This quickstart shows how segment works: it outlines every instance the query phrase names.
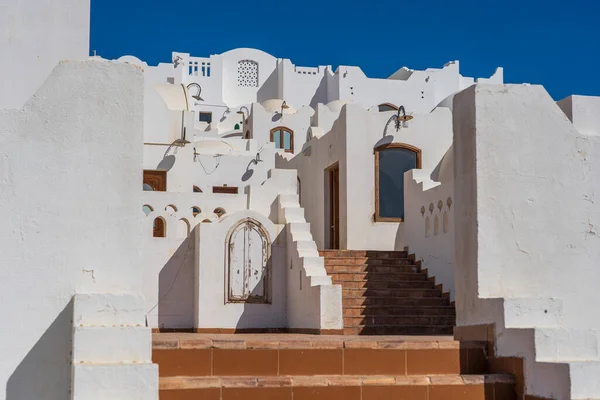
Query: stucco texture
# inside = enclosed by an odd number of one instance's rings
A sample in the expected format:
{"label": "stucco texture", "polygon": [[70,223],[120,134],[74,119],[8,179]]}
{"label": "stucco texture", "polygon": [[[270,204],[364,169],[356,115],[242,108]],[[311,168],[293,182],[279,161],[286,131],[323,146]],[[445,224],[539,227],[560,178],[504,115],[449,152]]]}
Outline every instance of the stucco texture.
{"label": "stucco texture", "polygon": [[0,384],[7,388],[0,393],[1,400],[44,399],[64,400],[69,397],[72,314],[70,301],[75,292],[141,292],[141,272],[139,262],[139,251],[142,237],[141,186],[143,95],[143,76],[139,69],[130,65],[91,60],[82,62],[61,62],[36,94],[19,110],[0,110],[0,207],[2,255],[0,259],[0,313],[2,341],[0,345]]}

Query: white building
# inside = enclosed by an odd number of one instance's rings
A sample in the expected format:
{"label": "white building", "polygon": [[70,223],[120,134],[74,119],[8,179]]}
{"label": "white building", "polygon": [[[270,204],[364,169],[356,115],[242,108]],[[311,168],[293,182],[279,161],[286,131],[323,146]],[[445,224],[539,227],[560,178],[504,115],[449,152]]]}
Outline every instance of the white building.
{"label": "white building", "polygon": [[[599,277],[598,219],[600,99],[575,95],[555,103],[541,86],[504,85],[501,67],[489,78],[474,79],[460,76],[458,60],[439,68],[416,71],[403,67],[386,79],[368,78],[359,67],[300,67],[256,49],[237,49],[203,58],[173,52],[172,63],[151,66],[130,55],[111,61],[88,56],[89,1],[35,1],[35,11],[12,1],[6,15],[48,12],[69,8],[73,12],[45,24],[44,34],[17,29],[22,42],[0,41],[0,244],[0,315],[10,329],[1,330],[0,380],[7,386],[0,399],[158,399],[158,372],[151,355],[151,331],[191,331],[203,333],[282,332],[321,334],[452,334],[461,341],[490,341],[493,358],[523,358],[524,371],[499,371],[517,375],[517,393],[542,398],[579,399],[600,398],[599,320],[592,315],[600,302],[595,285]],[[355,263],[364,263],[362,285],[351,286],[342,277]],[[405,314],[391,312],[363,317],[361,312],[396,307]],[[25,55],[27,68],[19,69],[9,61]]]}

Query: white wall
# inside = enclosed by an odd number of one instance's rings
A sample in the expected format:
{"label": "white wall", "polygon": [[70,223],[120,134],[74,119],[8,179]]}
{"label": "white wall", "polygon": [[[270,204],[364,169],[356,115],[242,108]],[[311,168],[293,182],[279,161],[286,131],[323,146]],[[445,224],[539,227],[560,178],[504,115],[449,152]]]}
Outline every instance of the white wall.
{"label": "white wall", "polygon": [[[404,105],[408,113],[427,114],[448,96],[473,84],[474,78],[465,78],[460,75],[458,61],[448,62],[442,69],[427,69],[423,71],[410,70],[403,68],[387,79],[368,78],[359,67],[341,66],[337,69],[333,78],[337,83],[328,98],[328,102],[336,100],[351,101],[361,105],[365,108],[377,107],[379,104],[390,103],[396,106]],[[502,71],[500,68],[491,79],[496,83],[502,83]]]}
{"label": "white wall", "polygon": [[293,135],[294,154],[301,152],[304,144],[306,143],[308,130],[311,125],[311,118],[314,114],[314,110],[309,105],[293,111],[284,110],[283,114],[278,110],[265,109],[262,104],[257,103],[252,104],[251,113],[248,124],[251,136],[256,142],[257,147],[260,148],[271,141],[271,130],[277,127],[287,127],[293,131]]}
{"label": "white wall", "polygon": [[21,108],[44,82],[60,60],[79,60],[87,58],[89,54],[90,10],[90,0],[33,0],[23,1],[3,0],[0,5],[0,61],[0,108]]}
{"label": "white wall", "polygon": [[595,398],[600,395],[596,377],[600,368],[598,353],[598,319],[590,317],[589,311],[600,304],[596,289],[600,271],[597,267],[600,256],[597,233],[600,217],[594,197],[600,188],[599,138],[579,133],[542,87],[526,85],[479,85],[458,94],[454,99],[455,205],[456,265],[455,269],[457,325],[496,324],[496,349],[499,356],[524,356],[527,394],[559,399]]}
{"label": "white wall", "polygon": [[[264,328],[283,328],[287,327],[286,302],[286,242],[285,235],[282,234],[283,225],[276,225],[263,215],[253,211],[243,211],[224,217],[212,224],[202,224],[198,226],[194,240],[198,243],[196,255],[196,280],[197,284],[196,301],[197,306],[196,323],[196,328],[234,328],[241,329]],[[271,270],[269,290],[270,294],[270,304],[236,303],[225,303],[226,275],[227,262],[226,255],[229,250],[227,240],[228,234],[233,227],[246,218],[250,218],[258,222],[268,234],[271,244],[271,252],[270,265]]]}
{"label": "white wall", "polygon": [[581,134],[586,135],[600,136],[600,97],[574,95],[557,102],[558,106],[563,110],[574,126]]}
{"label": "white wall", "polygon": [[331,131],[319,138],[313,138],[306,144],[304,152],[287,161],[278,158],[276,164],[279,168],[297,169],[302,186],[301,201],[306,213],[306,218],[311,224],[311,232],[319,248],[329,247],[327,184],[328,180],[325,170],[339,162],[340,174],[340,246],[346,249],[360,249],[383,250],[403,249],[405,245],[404,232],[404,224],[395,222],[374,222],[375,204],[375,163],[374,148],[383,144],[396,143],[404,143],[420,148],[422,152],[422,166],[424,174],[434,170],[450,146],[452,138],[452,132],[450,124],[451,114],[449,110],[444,108],[435,109],[431,114],[417,117],[398,132],[390,124],[385,139],[383,133],[386,124],[393,112],[380,113],[376,110],[367,111],[357,104],[346,104],[343,108]]}
{"label": "white wall", "polygon": [[[238,193],[243,194],[246,186],[260,184],[267,179],[267,171],[273,167],[275,150],[272,145],[266,145],[260,150],[262,162],[254,163],[258,151],[255,147],[255,143],[240,139],[224,139],[218,138],[201,140],[183,147],[163,145],[144,145],[144,169],[167,171],[167,192],[192,192],[194,186],[198,186],[205,194],[212,193],[212,187],[225,185],[238,187]],[[240,152],[239,147],[249,148]],[[198,154],[194,157],[194,146]]]}
{"label": "white wall", "polygon": [[68,399],[71,373],[70,359],[72,330],[70,301],[74,293],[141,292],[141,272],[139,255],[143,214],[139,212],[141,203],[142,157],[143,79],[141,71],[135,67],[98,60],[80,62],[64,62],[59,64],[36,94],[19,110],[0,110],[0,219],[0,241],[3,245],[0,260],[0,318],[4,321],[1,345],[0,380],[5,390],[0,391],[0,399]]}

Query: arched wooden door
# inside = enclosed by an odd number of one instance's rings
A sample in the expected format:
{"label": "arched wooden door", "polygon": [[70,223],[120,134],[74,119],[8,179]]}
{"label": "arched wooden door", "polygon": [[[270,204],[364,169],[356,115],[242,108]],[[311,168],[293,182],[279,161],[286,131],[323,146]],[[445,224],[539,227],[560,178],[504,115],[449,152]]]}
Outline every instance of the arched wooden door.
{"label": "arched wooden door", "polygon": [[270,281],[270,241],[267,233],[260,224],[252,219],[245,219],[233,228],[228,238],[227,249],[228,253],[227,272],[228,287],[227,292],[227,302],[264,303],[269,303]]}

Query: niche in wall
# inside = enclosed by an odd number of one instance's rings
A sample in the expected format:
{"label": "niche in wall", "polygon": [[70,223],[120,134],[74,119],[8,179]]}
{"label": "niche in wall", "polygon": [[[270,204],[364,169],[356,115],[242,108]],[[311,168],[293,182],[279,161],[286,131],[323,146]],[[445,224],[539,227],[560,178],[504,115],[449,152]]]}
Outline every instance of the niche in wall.
{"label": "niche in wall", "polygon": [[246,218],[234,226],[230,231],[226,240],[227,257],[226,262],[226,280],[227,284],[226,303],[261,303],[266,304],[270,303],[271,251],[271,243],[268,233],[259,222],[251,218]]}

